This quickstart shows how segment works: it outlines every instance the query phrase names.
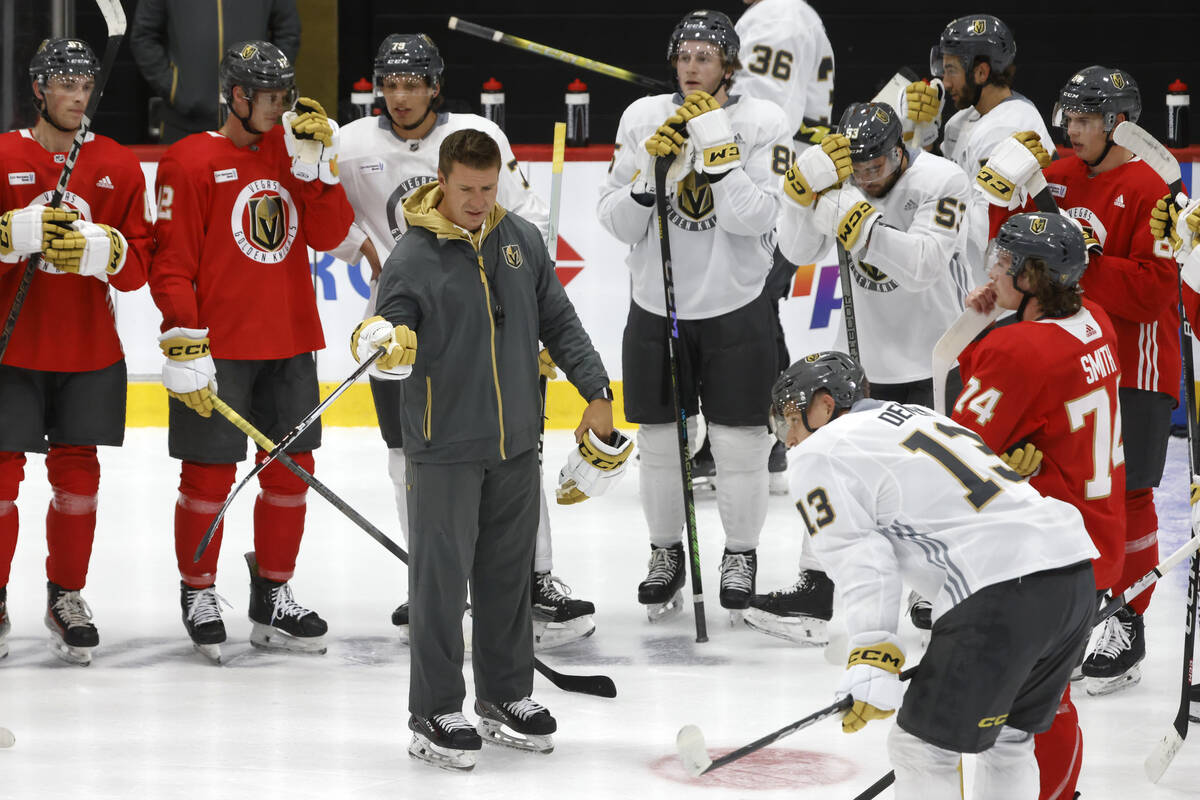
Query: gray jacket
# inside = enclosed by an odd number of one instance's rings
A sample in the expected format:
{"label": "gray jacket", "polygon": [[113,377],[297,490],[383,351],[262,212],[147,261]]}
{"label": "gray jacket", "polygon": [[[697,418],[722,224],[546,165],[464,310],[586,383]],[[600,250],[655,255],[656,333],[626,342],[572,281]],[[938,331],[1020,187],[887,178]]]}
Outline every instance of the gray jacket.
{"label": "gray jacket", "polygon": [[300,18],[294,0],[139,0],[130,31],[130,46],[138,67],[156,94],[167,100],[169,120],[178,127],[197,132],[218,127],[219,67],[221,55],[231,45],[242,40],[267,40],[278,46],[294,64],[300,45]]}
{"label": "gray jacket", "polygon": [[582,396],[589,401],[605,396],[610,381],[603,365],[555,273],[537,227],[496,205],[488,216],[478,248],[465,233],[435,210],[443,195],[437,184],[426,184],[405,201],[404,210],[409,226],[384,264],[379,283],[377,313],[394,325],[407,325],[417,333],[417,354],[412,373],[404,384],[401,418],[407,458],[420,462],[447,463],[511,458],[537,445],[541,422],[538,365],[539,339]]}

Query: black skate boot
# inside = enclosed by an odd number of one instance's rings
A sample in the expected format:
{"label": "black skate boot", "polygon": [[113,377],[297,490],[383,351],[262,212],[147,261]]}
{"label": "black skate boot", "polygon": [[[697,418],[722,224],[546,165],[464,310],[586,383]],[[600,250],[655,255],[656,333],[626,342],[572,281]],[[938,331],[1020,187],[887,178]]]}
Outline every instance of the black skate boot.
{"label": "black skate boot", "polygon": [[761,632],[807,646],[825,646],[828,642],[827,621],[832,618],[834,585],[824,571],[804,569],[795,585],[766,595],[751,596],[744,618],[746,625]]}
{"label": "black skate boot", "polygon": [[685,582],[684,561],[684,553],[682,543],[677,543],[668,547],[660,547],[652,545],[647,578],[638,585],[638,602],[646,605],[649,621],[658,622],[679,612],[682,608],[681,590]]}
{"label": "black skate boot", "polygon": [[222,662],[220,644],[226,640],[226,632],[221,615],[220,603],[230,604],[217,594],[213,586],[201,589],[191,587],[181,581],[181,610],[183,622],[196,650],[207,658],[218,664]]}
{"label": "black skate boot", "polygon": [[770,495],[788,495],[787,471],[788,467],[787,454],[787,448],[783,443],[776,440],[770,452],[768,460],[769,486]]}
{"label": "black skate boot", "polygon": [[922,631],[931,631],[932,623],[931,617],[932,609],[931,602],[923,598],[915,591],[911,591],[908,600],[908,612],[911,621],[915,628]]}
{"label": "black skate boot", "polygon": [[1124,606],[1105,621],[1104,626],[1091,652],[1084,661],[1082,671],[1087,681],[1087,691],[1089,695],[1102,695],[1112,693],[1136,685],[1141,679],[1139,663],[1145,656],[1144,625],[1143,617]]}
{"label": "black skate boot", "polygon": [[1188,716],[1190,721],[1194,723],[1200,723],[1200,684],[1190,686],[1189,693],[1189,712]]}
{"label": "black skate boot", "polygon": [[327,631],[327,623],[314,612],[295,603],[289,583],[273,581],[259,576],[254,552],[245,553],[251,577],[250,601],[248,614],[252,622],[251,643],[256,647],[285,651],[323,654],[327,651],[322,637]]}
{"label": "black skate boot", "polygon": [[11,624],[8,617],[6,601],[7,593],[6,587],[0,587],[0,658],[4,658],[8,655],[9,649],[6,641],[11,628]]}
{"label": "black skate boot", "polygon": [[407,627],[409,623],[409,603],[405,601],[394,610],[391,616],[391,621],[394,626],[401,627]]}
{"label": "black skate boot", "polygon": [[722,607],[731,610],[731,625],[737,623],[741,615],[737,613],[748,608],[750,598],[754,593],[756,586],[757,558],[755,548],[738,554],[725,548],[720,568],[721,574],[719,599]]}
{"label": "black skate boot", "polygon": [[710,440],[706,438],[700,449],[693,454],[691,465],[693,489],[701,489],[716,490],[716,467],[710,444]]}
{"label": "black skate boot", "polygon": [[468,771],[473,769],[482,743],[480,736],[460,712],[435,715],[428,719],[411,715],[408,724],[414,735],[408,749],[410,756],[444,769]]}
{"label": "black skate boot", "polygon": [[556,721],[547,709],[531,699],[527,697],[513,702],[499,703],[476,699],[475,710],[479,717],[477,731],[485,742],[525,751],[547,754],[554,750],[552,735],[557,729]]}
{"label": "black skate boot", "polygon": [[91,651],[98,643],[98,631],[92,623],[92,611],[78,591],[69,591],[48,580],[47,585],[48,602],[45,623],[51,634],[50,649],[59,657],[69,663],[86,666],[91,663]]}
{"label": "black skate boot", "polygon": [[539,651],[555,647],[588,637],[596,630],[593,616],[595,609],[593,602],[570,598],[570,587],[548,572],[533,572],[531,600],[534,640],[534,648]]}

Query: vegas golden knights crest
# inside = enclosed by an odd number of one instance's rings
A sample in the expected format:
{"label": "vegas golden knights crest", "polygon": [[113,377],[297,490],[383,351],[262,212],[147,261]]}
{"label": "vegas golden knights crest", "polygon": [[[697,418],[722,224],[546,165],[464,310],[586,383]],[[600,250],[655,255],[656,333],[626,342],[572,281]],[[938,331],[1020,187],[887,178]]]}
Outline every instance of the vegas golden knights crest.
{"label": "vegas golden knights crest", "polygon": [[972,34],[981,35],[986,32],[986,20],[982,19],[977,19],[972,21]]}
{"label": "vegas golden knights crest", "polygon": [[515,269],[520,267],[523,263],[523,257],[519,245],[514,244],[504,245],[503,251],[505,260],[508,265]]}
{"label": "vegas golden knights crest", "polygon": [[1126,83],[1122,74],[1118,72],[1110,73],[1110,79],[1114,88],[1119,89],[1125,88]]}
{"label": "vegas golden knights crest", "polygon": [[875,112],[875,116],[881,123],[887,124],[890,120],[890,116],[881,108],[877,108]]}
{"label": "vegas golden knights crest", "polygon": [[822,353],[814,353],[805,357],[805,363],[813,363],[820,359]]}
{"label": "vegas golden knights crest", "polygon": [[1046,228],[1046,219],[1043,217],[1033,217],[1030,221],[1030,231],[1036,234],[1040,234],[1044,232]]}
{"label": "vegas golden knights crest", "polygon": [[240,57],[244,60],[250,60],[258,51],[257,47],[252,44],[248,44],[241,50]]}
{"label": "vegas golden knights crest", "polygon": [[286,222],[282,200],[278,195],[268,193],[252,198],[248,201],[249,217],[248,235],[250,240],[261,249],[269,252],[279,249],[286,239]]}
{"label": "vegas golden knights crest", "polygon": [[712,189],[706,178],[702,178],[692,171],[677,185],[677,200],[680,211],[686,216],[694,220],[700,220],[711,214],[714,208]]}

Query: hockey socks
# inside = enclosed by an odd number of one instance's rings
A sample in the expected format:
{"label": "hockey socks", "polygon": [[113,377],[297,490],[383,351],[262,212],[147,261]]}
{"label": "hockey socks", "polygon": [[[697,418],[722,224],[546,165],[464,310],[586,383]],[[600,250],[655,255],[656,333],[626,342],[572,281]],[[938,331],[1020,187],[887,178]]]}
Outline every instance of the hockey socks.
{"label": "hockey socks", "polygon": [[20,483],[23,478],[23,468],[26,460],[23,453],[9,452],[0,452],[0,587],[7,586],[12,559],[15,551],[19,527],[19,515],[16,503]]}
{"label": "hockey socks", "polygon": [[1078,713],[1070,697],[1070,686],[1068,686],[1061,701],[1050,729],[1035,736],[1035,752],[1040,774],[1040,789],[1039,800],[1070,800],[1074,798],[1083,758],[1083,745],[1082,732],[1078,723]]}
{"label": "hockey socks", "polygon": [[94,538],[100,470],[95,447],[73,447],[52,445],[46,458],[48,476],[53,492],[46,516],[46,532],[48,548],[46,567],[48,580],[68,590],[78,591],[84,587]]}
{"label": "hockey socks", "polygon": [[193,563],[194,554],[209,525],[222,506],[236,475],[236,464],[204,464],[184,460],[181,469],[181,477],[175,515],[175,543],[177,563],[181,577],[186,584],[194,588],[207,588],[215,583],[217,563],[222,541],[223,525],[219,525],[212,540],[198,562]]}
{"label": "hockey socks", "polygon": [[[289,581],[294,575],[296,560],[304,528],[307,486],[278,461],[274,461],[260,473],[261,492],[256,500],[254,509],[255,551],[259,573],[262,577],[281,582]],[[314,458],[311,452],[291,454],[293,459],[311,474],[314,469]],[[266,454],[259,450],[259,460]]]}
{"label": "hockey socks", "polygon": [[[1159,554],[1157,534],[1158,530],[1158,520],[1154,504],[1153,488],[1127,492],[1125,497],[1126,517],[1126,538],[1124,567],[1120,580],[1114,588],[1114,596],[1127,588],[1157,565]],[[1151,586],[1129,602],[1128,607],[1138,614],[1145,614],[1155,587]]]}

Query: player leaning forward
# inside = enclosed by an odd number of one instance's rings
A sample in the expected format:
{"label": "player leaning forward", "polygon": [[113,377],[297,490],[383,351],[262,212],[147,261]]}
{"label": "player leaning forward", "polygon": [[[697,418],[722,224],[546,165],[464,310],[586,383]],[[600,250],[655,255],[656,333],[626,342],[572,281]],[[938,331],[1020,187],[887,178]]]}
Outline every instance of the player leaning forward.
{"label": "player leaning forward", "polygon": [[7,585],[18,534],[17,496],[27,452],[46,453],[46,468],[52,492],[46,518],[48,598],[45,622],[54,638],[55,652],[69,662],[87,664],[99,639],[89,607],[82,597],[95,533],[100,467],[95,446],[122,444],[125,419],[126,368],[110,305],[110,288],[130,292],[144,284],[150,239],[144,180],[136,157],[111,139],[87,133],[60,209],[46,208],[94,87],[99,64],[89,45],[78,39],[53,39],[43,42],[29,64],[33,95],[41,116],[33,127],[0,135],[0,169],[8,178],[0,190],[0,309],[10,309],[30,256],[42,255],[0,367],[0,658],[7,653]]}
{"label": "player leaning forward", "polygon": [[[727,94],[737,62],[738,39],[727,17],[717,12],[697,11],[684,18],[673,31],[667,53],[681,93],[641,98],[624,111],[618,128],[617,149],[597,210],[602,225],[632,249],[626,260],[632,274],[632,301],[622,343],[626,417],[639,424],[640,491],[651,544],[650,572],[638,588],[639,602],[650,606],[651,619],[672,606],[684,580],[684,559],[680,533],[685,524],[674,408],[668,381],[667,325],[659,237],[655,223],[653,154],[674,154],[674,171],[667,176],[668,213],[663,225],[674,260],[674,296],[679,323],[681,392],[689,423],[703,403],[718,473],[717,502],[726,537],[721,569],[721,605],[744,610],[755,588],[756,548],[765,518],[768,492],[767,455],[771,447],[765,412],[771,382],[777,373],[771,302],[762,292],[772,257],[762,240],[775,226],[779,177],[786,169],[792,133],[781,110],[771,102]],[[686,126],[687,140],[677,131]]]}
{"label": "player leaning forward", "polygon": [[[270,438],[279,440],[319,402],[313,351],[324,348],[306,248],[331,249],[344,238],[354,215],[336,176],[336,127],[313,100],[295,102],[294,71],[284,54],[268,42],[237,43],[225,52],[220,68],[221,88],[231,113],[220,130],[194,134],[169,147],[158,169],[156,246],[150,272],[151,291],[162,316],[163,381],[170,395],[169,450],[183,464],[175,515],[175,540],[184,624],[198,649],[215,659],[226,636],[214,588],[222,527],[196,564],[192,559],[199,542],[228,494],[238,462],[246,457],[246,435],[211,410],[213,392]],[[284,649],[324,652],[325,621],[293,600],[290,584],[303,531],[307,486],[276,460],[260,473],[261,490],[254,508],[254,551],[247,554],[252,584],[249,608],[253,644]],[[320,436],[319,422],[306,430],[288,451],[292,458],[311,473]]]}
{"label": "player leaning forward", "polygon": [[[1040,788],[1032,734],[1048,729],[1091,626],[1095,600],[1091,559],[1097,556],[1079,513],[1072,505],[1042,496],[987,448],[978,435],[923,407],[870,400],[862,368],[843,353],[827,352],[808,356],[781,375],[771,394],[776,435],[798,449],[791,456],[789,487],[816,551],[842,594],[850,647],[848,667],[837,692],[854,700],[842,723],[846,733],[901,710],[887,742],[899,800],[961,799],[960,753],[979,753],[974,799],[1034,800]],[[905,692],[898,676],[906,659],[897,633],[902,584],[906,583],[933,600],[931,642]]]}
{"label": "player leaning forward", "polygon": [[437,183],[421,186],[403,205],[408,228],[385,263],[380,278],[376,316],[357,326],[351,344],[360,361],[381,345],[389,350],[372,368],[380,378],[406,379],[401,416],[406,455],[410,568],[410,755],[445,768],[472,769],[482,740],[461,713],[465,695],[461,618],[470,581],[473,620],[472,655],[479,732],[490,742],[549,753],[557,723],[548,711],[532,699],[533,641],[529,600],[540,482],[537,446],[542,419],[538,388],[539,338],[588,403],[575,437],[624,461],[629,441],[614,449],[609,382],[604,368],[554,272],[538,228],[495,203],[502,156],[495,140],[484,132],[468,129],[451,133],[441,144]]}

